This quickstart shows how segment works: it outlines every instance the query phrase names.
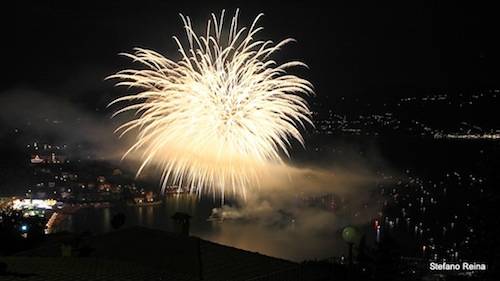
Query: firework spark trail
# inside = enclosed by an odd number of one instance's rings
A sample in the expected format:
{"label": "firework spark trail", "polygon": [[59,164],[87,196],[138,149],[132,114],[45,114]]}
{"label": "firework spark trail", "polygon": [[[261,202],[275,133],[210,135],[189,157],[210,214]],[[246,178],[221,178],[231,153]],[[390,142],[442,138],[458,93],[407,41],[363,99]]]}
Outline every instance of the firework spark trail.
{"label": "firework spark trail", "polygon": [[[304,141],[299,130],[307,123],[312,125],[310,111],[303,96],[313,94],[312,85],[306,80],[286,72],[287,68],[306,65],[297,61],[278,64],[269,57],[292,39],[286,39],[275,45],[272,41],[255,41],[254,36],[263,28],[256,25],[262,14],[256,17],[250,28],[238,28],[238,9],[233,17],[228,31],[223,30],[224,10],[218,18],[213,14],[207,25],[206,34],[199,37],[193,30],[190,18],[181,15],[189,45],[185,48],[177,37],[172,37],[178,46],[181,57],[179,61],[173,61],[152,50],[136,48],[134,54],[122,54],[142,64],[144,69],[135,70],[131,69],[121,71],[107,78],[118,79],[117,85],[136,89],[138,93],[118,98],[110,104],[127,103],[112,116],[130,111],[135,112],[134,118],[117,128],[120,137],[134,130],[138,132],[137,139],[123,157],[133,152],[141,152],[142,164],[138,170],[137,175],[146,167],[154,163],[160,165],[163,172],[161,181],[163,191],[168,182],[190,188],[191,192],[213,191],[224,195],[228,190],[235,194],[244,196],[248,187],[258,185],[259,174],[270,164],[283,164],[282,155],[289,156],[290,139],[295,139],[303,145]],[[222,37],[223,32],[228,33],[226,38]]]}

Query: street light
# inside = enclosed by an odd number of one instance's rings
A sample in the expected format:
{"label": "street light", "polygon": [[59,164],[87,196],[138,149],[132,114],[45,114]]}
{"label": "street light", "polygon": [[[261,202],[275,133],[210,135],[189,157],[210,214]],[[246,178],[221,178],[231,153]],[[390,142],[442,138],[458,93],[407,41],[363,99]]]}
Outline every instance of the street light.
{"label": "street light", "polygon": [[352,226],[348,226],[344,228],[342,232],[342,236],[343,240],[347,242],[349,248],[349,252],[348,259],[349,267],[352,267],[353,261],[353,245],[358,242],[360,238],[360,234],[357,228],[356,228]]}

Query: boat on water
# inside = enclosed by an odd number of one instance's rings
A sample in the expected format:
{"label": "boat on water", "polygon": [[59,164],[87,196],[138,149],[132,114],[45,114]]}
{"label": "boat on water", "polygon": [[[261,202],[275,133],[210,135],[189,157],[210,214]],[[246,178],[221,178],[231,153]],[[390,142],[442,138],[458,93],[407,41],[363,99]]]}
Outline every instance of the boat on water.
{"label": "boat on water", "polygon": [[240,219],[243,217],[242,216],[238,211],[227,208],[213,208],[211,214],[207,220],[208,221],[215,221],[222,222],[225,220],[233,220]]}

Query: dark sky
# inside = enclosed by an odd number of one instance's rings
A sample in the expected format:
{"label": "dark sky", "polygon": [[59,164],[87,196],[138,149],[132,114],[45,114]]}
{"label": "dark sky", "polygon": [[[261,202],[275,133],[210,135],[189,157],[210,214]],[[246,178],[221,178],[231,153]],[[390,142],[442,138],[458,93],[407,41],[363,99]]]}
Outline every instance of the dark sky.
{"label": "dark sky", "polygon": [[201,5],[193,1],[95,1],[22,1],[11,9],[5,9],[13,17],[3,24],[13,38],[3,43],[9,50],[3,53],[8,75],[3,78],[1,90],[23,88],[39,91],[68,100],[99,107],[108,103],[117,92],[102,78],[130,65],[130,61],[116,54],[137,46],[155,49],[171,57],[177,57],[171,35],[183,33],[178,12],[191,16],[196,24],[204,25],[210,13],[225,8],[231,12],[238,6],[241,10],[240,24],[249,24],[260,11],[266,15],[261,22],[265,28],[261,38],[277,40],[292,37],[298,40],[297,44],[289,45],[279,57],[304,60],[312,69],[305,75],[314,83],[319,97],[360,96],[377,98],[388,96],[407,96],[442,89],[451,91],[472,88],[490,88],[499,86],[500,62],[499,26],[495,8],[468,1],[467,5],[434,1],[399,1],[395,4],[382,1],[299,1],[229,1],[221,2],[203,1]]}

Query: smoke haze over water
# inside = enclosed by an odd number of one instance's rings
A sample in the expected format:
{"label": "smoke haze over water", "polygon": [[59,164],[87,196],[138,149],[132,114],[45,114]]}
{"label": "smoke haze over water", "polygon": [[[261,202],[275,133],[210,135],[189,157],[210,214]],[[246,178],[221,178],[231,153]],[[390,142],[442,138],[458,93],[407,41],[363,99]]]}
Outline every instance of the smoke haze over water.
{"label": "smoke haze over water", "polygon": [[[382,164],[376,153],[376,148],[370,149],[372,156],[359,157],[354,151],[358,148],[351,144],[341,143],[332,144],[328,141],[322,145],[345,150],[344,157],[339,158],[329,153],[319,153],[312,159],[301,158],[301,148],[291,153],[297,157],[287,166],[271,169],[261,177],[260,187],[253,187],[247,194],[245,199],[231,200],[233,204],[221,206],[221,210],[227,213],[232,218],[221,223],[216,222],[207,230],[200,231],[194,234],[221,243],[274,256],[297,260],[326,257],[345,253],[345,244],[340,238],[340,230],[347,225],[366,225],[376,214],[378,209],[373,192],[377,177],[372,166]],[[101,160],[124,166],[131,172],[135,172],[134,156],[121,162],[120,158],[127,147],[127,139],[119,140],[113,133],[117,123],[109,119],[109,115],[90,111],[67,101],[33,91],[19,89],[2,93],[0,101],[6,107],[0,114],[1,132],[2,138],[11,137],[13,129],[18,128],[24,132],[15,139],[21,149],[35,139],[46,138],[46,140],[77,147],[80,155],[89,154],[98,155]],[[304,203],[303,198],[319,197],[332,193],[339,207],[335,211],[327,210],[314,204]],[[306,150],[312,151],[316,140],[306,139]],[[206,218],[211,214],[198,211],[192,215]],[[212,202],[215,207],[220,206],[219,198]],[[213,200],[210,195],[202,200]],[[295,161],[300,166],[292,166]]]}
{"label": "smoke haze over water", "polygon": [[[225,205],[215,212],[224,212],[229,220],[219,223],[214,223],[215,227],[210,233],[203,234],[202,237],[237,247],[270,255],[300,261],[306,259],[324,258],[345,253],[345,243],[341,239],[340,233],[343,228],[348,225],[364,226],[378,213],[376,198],[372,193],[376,177],[364,171],[333,171],[314,169],[308,169],[288,168],[289,177],[280,176],[275,173],[271,179],[264,179],[262,186],[258,191],[249,193],[245,200],[231,206]],[[339,207],[334,211],[328,210],[321,206],[304,202],[304,198],[316,197],[332,193]]]}

